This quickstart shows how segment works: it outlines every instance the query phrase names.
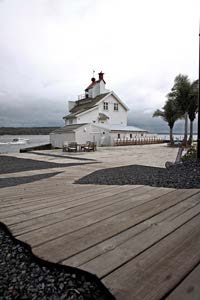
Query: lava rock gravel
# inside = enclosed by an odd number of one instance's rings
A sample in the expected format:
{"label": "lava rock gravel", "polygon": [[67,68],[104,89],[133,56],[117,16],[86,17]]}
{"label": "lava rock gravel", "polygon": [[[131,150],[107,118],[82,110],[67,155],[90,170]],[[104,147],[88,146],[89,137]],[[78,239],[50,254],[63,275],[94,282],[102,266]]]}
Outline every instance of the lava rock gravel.
{"label": "lava rock gravel", "polygon": [[115,299],[95,275],[83,271],[76,268],[50,263],[40,259],[33,255],[30,246],[15,239],[4,224],[0,222],[0,300],[49,300],[113,300]]}
{"label": "lava rock gravel", "polygon": [[184,161],[186,162],[171,165],[167,168],[162,168],[139,165],[134,165],[112,168],[99,170],[92,173],[82,178],[75,182],[79,184],[92,184],[115,185],[147,185],[157,187],[162,187],[182,189],[193,188],[200,188],[200,161]]}
{"label": "lava rock gravel", "polygon": [[83,163],[58,163],[42,161],[30,159],[19,158],[11,156],[1,155],[0,156],[0,174],[14,173],[16,172],[29,171],[36,170],[53,168],[66,167],[76,166],[80,164],[80,165],[85,164],[90,164],[93,162]]}
{"label": "lava rock gravel", "polygon": [[40,180],[49,178],[57,175],[61,173],[59,172],[54,172],[52,173],[40,174],[29,176],[16,177],[0,178],[0,188],[15,186],[22,184],[34,182]]}

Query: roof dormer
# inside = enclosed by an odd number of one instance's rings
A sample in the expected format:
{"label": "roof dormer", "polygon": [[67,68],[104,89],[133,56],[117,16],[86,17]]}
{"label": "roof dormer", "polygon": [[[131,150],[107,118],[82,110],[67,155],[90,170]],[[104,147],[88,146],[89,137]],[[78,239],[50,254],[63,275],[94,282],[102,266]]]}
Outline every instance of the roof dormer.
{"label": "roof dormer", "polygon": [[98,75],[99,75],[99,79],[97,80],[93,77],[91,78],[91,82],[89,86],[85,89],[85,97],[88,98],[95,98],[97,96],[108,92],[109,91],[105,89],[105,85],[106,83],[103,77],[104,75],[105,74],[101,71]]}

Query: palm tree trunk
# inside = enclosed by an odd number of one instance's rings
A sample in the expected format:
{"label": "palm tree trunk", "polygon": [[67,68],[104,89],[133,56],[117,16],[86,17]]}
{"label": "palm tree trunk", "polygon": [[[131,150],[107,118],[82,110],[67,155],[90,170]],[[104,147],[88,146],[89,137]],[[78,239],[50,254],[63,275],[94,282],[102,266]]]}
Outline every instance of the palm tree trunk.
{"label": "palm tree trunk", "polygon": [[188,116],[187,111],[184,116],[185,120],[184,136],[184,138],[182,144],[184,146],[188,145],[187,144],[187,140],[188,126]]}
{"label": "palm tree trunk", "polygon": [[170,144],[173,145],[174,144],[173,135],[173,128],[170,127]]}
{"label": "palm tree trunk", "polygon": [[193,122],[194,121],[190,120],[190,134],[188,142],[190,146],[191,145],[193,141]]}

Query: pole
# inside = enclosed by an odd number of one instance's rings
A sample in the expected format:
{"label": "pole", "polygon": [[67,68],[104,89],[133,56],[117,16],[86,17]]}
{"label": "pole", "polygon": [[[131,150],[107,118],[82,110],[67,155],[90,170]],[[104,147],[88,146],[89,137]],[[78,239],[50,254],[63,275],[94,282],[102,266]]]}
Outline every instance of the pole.
{"label": "pole", "polygon": [[199,77],[198,92],[198,129],[197,144],[197,159],[200,160],[200,27],[199,29]]}

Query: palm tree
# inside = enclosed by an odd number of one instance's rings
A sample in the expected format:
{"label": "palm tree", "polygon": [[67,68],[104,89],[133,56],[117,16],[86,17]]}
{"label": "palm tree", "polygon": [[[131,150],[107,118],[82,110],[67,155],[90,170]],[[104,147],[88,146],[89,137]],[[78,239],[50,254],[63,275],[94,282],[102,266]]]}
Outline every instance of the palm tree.
{"label": "palm tree", "polygon": [[184,116],[185,122],[184,137],[183,141],[183,145],[187,145],[188,122],[188,112],[191,94],[191,84],[189,79],[187,75],[185,75],[179,74],[179,75],[175,77],[174,84],[172,88],[170,93],[167,96],[172,97],[177,108],[177,113],[179,114],[180,118]]}
{"label": "palm tree", "polygon": [[188,108],[188,114],[190,121],[190,134],[188,143],[191,145],[193,141],[193,122],[196,116],[197,111],[198,107],[198,79],[191,84],[190,95],[190,100]]}
{"label": "palm tree", "polygon": [[160,117],[165,121],[167,122],[170,129],[170,144],[172,145],[174,144],[173,133],[173,129],[175,121],[179,118],[179,114],[178,116],[177,111],[174,101],[174,99],[169,97],[165,104],[162,111],[158,109],[154,112],[153,117]]}

